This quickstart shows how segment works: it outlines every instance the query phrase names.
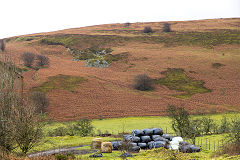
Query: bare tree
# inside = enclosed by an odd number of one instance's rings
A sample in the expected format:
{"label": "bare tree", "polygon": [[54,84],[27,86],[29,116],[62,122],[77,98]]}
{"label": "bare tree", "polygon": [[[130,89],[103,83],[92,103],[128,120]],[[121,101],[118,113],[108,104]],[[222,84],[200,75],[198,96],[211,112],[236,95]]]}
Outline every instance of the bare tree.
{"label": "bare tree", "polygon": [[33,61],[34,63],[35,55],[35,54],[30,52],[27,52],[23,53],[21,57],[23,61],[25,66],[28,67],[32,67]]}
{"label": "bare tree", "polygon": [[41,141],[43,135],[42,131],[43,123],[41,122],[42,120],[42,118],[37,114],[35,106],[30,104],[30,103],[26,101],[19,107],[14,108],[14,119],[13,117],[14,122],[13,127],[14,125],[14,141],[15,139],[17,145],[21,150],[24,155]]}
{"label": "bare tree", "polygon": [[16,147],[14,141],[14,137],[15,133],[14,133],[12,116],[13,116],[12,112],[14,107],[18,106],[19,102],[19,98],[17,93],[16,92],[15,85],[17,74],[15,65],[11,62],[11,60],[5,57],[4,56],[1,60],[0,67],[0,116],[0,146],[6,150],[9,151],[13,150]]}
{"label": "bare tree", "polygon": [[21,96],[17,88],[16,82],[18,77],[17,68],[11,61],[11,59],[3,59],[0,64],[0,123],[0,147],[9,152],[11,152],[14,148],[19,147],[22,151],[25,154],[40,141],[41,137],[42,125],[44,123],[39,123],[42,119],[36,113],[36,108],[28,102],[28,100]]}
{"label": "bare tree", "polygon": [[47,56],[41,55],[37,55],[37,63],[38,67],[49,66],[49,58]]}

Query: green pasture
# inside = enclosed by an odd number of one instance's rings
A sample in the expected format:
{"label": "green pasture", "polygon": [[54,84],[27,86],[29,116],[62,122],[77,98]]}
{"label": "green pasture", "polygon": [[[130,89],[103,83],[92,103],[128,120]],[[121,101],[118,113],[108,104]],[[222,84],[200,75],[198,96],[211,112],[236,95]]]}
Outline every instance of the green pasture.
{"label": "green pasture", "polygon": [[[162,128],[165,133],[172,133],[174,132],[171,127],[171,120],[169,117],[165,116],[148,116],[144,117],[129,117],[117,118],[101,119],[103,120],[98,119],[94,119],[92,122],[96,135],[99,132],[104,133],[108,132],[109,133],[116,134],[124,132],[130,133],[133,129],[155,128],[159,127]],[[195,118],[199,118],[207,116],[211,118],[215,121],[220,121],[223,116],[226,116],[227,118],[231,118],[235,116],[240,116],[240,113],[228,113],[224,114],[219,114],[199,115],[194,115],[191,117]],[[45,126],[44,131],[47,132],[61,126],[65,126],[68,124],[75,123],[74,121],[71,121],[67,122],[50,122]]]}

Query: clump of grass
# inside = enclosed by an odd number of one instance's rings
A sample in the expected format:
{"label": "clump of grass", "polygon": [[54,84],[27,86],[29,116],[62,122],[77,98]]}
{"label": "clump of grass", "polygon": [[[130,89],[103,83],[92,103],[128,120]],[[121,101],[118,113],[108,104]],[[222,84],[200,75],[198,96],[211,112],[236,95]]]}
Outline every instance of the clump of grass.
{"label": "clump of grass", "polygon": [[212,67],[217,69],[226,65],[219,63],[218,63],[212,63]]}
{"label": "clump of grass", "polygon": [[30,41],[34,40],[34,37],[19,37],[15,39],[17,40],[15,41],[21,41],[19,42],[24,41]]}
{"label": "clump of grass", "polygon": [[167,86],[169,89],[174,90],[180,91],[185,93],[179,95],[175,95],[176,97],[181,98],[188,98],[195,94],[200,93],[206,93],[211,91],[211,90],[204,87],[204,82],[200,80],[196,80],[186,75],[183,69],[179,68],[168,68],[167,71],[161,72],[166,76],[163,78],[157,79],[155,82],[158,84]]}
{"label": "clump of grass", "polygon": [[109,54],[105,55],[104,58],[108,63],[111,63],[115,61],[126,60],[128,57],[128,52],[123,52],[125,53],[114,54],[116,55]]}
{"label": "clump of grass", "polygon": [[40,91],[46,93],[51,91],[55,89],[66,90],[73,92],[74,92],[76,88],[78,85],[79,84],[85,81],[86,81],[86,79],[82,77],[74,76],[64,75],[61,74],[47,78],[50,79],[46,82],[45,82],[39,86],[32,89],[34,91]]}

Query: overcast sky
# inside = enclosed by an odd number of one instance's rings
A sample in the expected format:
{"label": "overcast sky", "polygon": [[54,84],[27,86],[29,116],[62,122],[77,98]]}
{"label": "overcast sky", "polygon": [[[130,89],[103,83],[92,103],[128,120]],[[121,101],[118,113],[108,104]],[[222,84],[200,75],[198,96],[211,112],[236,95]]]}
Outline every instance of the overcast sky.
{"label": "overcast sky", "polygon": [[0,0],[0,38],[5,38],[19,35],[53,31],[63,29],[80,27],[94,25],[112,23],[139,22],[170,21],[220,18],[225,18],[240,17],[240,0]]}

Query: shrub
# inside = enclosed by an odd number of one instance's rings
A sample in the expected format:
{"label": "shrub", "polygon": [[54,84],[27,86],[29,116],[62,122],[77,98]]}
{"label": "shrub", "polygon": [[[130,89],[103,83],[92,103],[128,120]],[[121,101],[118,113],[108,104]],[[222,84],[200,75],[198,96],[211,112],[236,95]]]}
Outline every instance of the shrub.
{"label": "shrub", "polygon": [[0,48],[2,51],[3,53],[5,50],[5,45],[4,40],[0,40]]}
{"label": "shrub", "polygon": [[148,76],[145,74],[142,74],[135,76],[134,81],[134,87],[135,89],[143,91],[152,90],[154,89],[153,83],[153,79]]}
{"label": "shrub", "polygon": [[208,135],[214,133],[214,130],[216,125],[213,120],[214,119],[212,119],[209,117],[204,117],[201,119],[202,125],[203,134]]}
{"label": "shrub", "polygon": [[183,108],[185,107],[177,107],[173,105],[169,105],[167,109],[166,110],[167,114],[172,120],[172,127],[175,132],[176,133],[182,137],[186,137],[188,133],[188,130],[190,126],[190,119],[189,113]]}
{"label": "shrub", "polygon": [[221,123],[218,129],[218,133],[228,133],[230,129],[230,123],[228,119],[224,116],[223,116],[221,120]]}
{"label": "shrub", "polygon": [[145,33],[153,33],[153,31],[151,27],[145,27],[143,31]]}
{"label": "shrub", "polygon": [[50,106],[49,105],[49,101],[48,98],[47,98],[45,93],[43,92],[37,91],[35,91],[31,93],[30,98],[30,99],[35,106],[36,106],[38,114],[39,113],[41,113],[45,111],[46,107]]}
{"label": "shrub", "polygon": [[164,23],[163,28],[163,32],[171,32],[170,24],[168,23]]}
{"label": "shrub", "polygon": [[80,132],[80,136],[85,137],[93,133],[93,130],[92,121],[88,119],[82,119],[78,121],[76,125],[78,127]]}
{"label": "shrub", "polygon": [[234,117],[231,121],[230,128],[228,134],[228,138],[229,138],[231,143],[235,143],[240,145],[240,118],[235,117],[235,119]]}
{"label": "shrub", "polygon": [[37,55],[37,66],[41,67],[45,66],[49,66],[49,58],[47,56],[41,55]]}
{"label": "shrub", "polygon": [[30,52],[27,52],[23,53],[21,57],[24,63],[24,66],[28,67],[32,67],[33,61],[34,63],[35,55],[35,54]]}

